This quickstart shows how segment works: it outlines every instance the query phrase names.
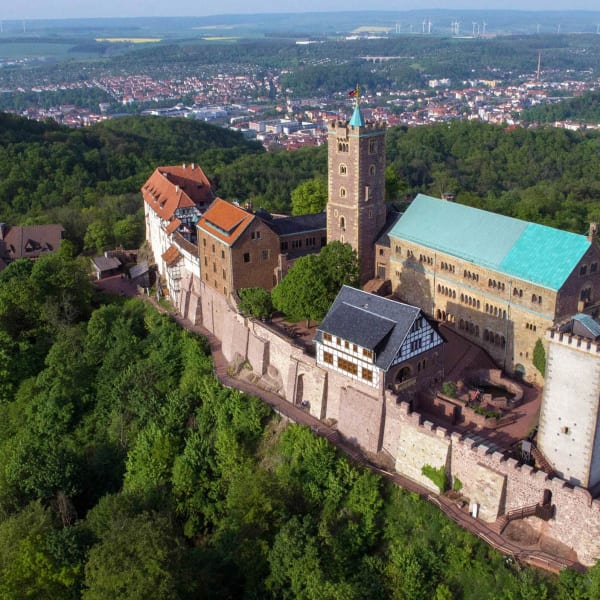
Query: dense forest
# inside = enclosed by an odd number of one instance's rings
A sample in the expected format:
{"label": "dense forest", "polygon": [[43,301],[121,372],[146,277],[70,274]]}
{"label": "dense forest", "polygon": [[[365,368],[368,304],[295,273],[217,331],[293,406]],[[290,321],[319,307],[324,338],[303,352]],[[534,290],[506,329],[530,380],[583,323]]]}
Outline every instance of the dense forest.
{"label": "dense forest", "polygon": [[[238,133],[191,120],[131,117],[110,120],[91,128],[71,130],[50,122],[38,123],[0,113],[0,219],[15,224],[61,222],[78,249],[99,249],[116,245],[137,246],[143,239],[143,211],[139,189],[157,165],[197,162],[214,182],[219,196],[276,212],[291,212],[291,194],[300,184],[315,178],[326,179],[326,146],[290,152],[264,152],[259,145],[245,141]],[[550,128],[511,129],[475,122],[455,122],[417,128],[389,128],[387,139],[387,192],[389,201],[404,201],[421,192],[439,196],[446,191],[456,192],[458,201],[500,213],[577,232],[585,232],[590,221],[600,219],[600,134],[593,132],[582,133]]]}
{"label": "dense forest", "polygon": [[600,124],[600,91],[594,91],[585,93],[578,97],[566,99],[556,103],[540,105],[523,112],[521,116],[524,122],[554,123],[556,121],[564,121],[568,120],[578,122],[596,124]]}
{"label": "dense forest", "polygon": [[104,599],[109,598],[287,598],[297,600],[432,599],[597,599],[600,571],[595,567],[585,576],[566,570],[557,579],[509,561],[454,524],[433,506],[352,464],[324,440],[303,427],[284,423],[258,400],[217,384],[205,341],[184,330],[143,301],[101,296],[88,283],[85,264],[74,258],[68,243],[59,254],[45,256],[34,263],[18,260],[0,274],[0,598]]}

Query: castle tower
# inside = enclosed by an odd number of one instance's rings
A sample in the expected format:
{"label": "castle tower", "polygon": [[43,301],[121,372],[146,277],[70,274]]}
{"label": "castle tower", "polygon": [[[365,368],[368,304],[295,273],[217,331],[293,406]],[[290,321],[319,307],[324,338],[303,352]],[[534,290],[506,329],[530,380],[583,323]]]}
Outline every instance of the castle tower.
{"label": "castle tower", "polygon": [[600,489],[600,324],[589,315],[577,314],[567,323],[549,330],[546,335],[548,347],[545,380],[537,439],[538,446],[547,460],[560,477],[571,483],[591,490],[595,496]]}
{"label": "castle tower", "polygon": [[358,103],[358,92],[357,99],[353,115],[350,121],[331,121],[328,126],[328,193],[327,216],[327,242],[338,241],[349,243],[355,250],[359,258],[361,284],[374,277],[375,265],[374,244],[386,221],[385,186],[385,140],[386,128],[385,124],[365,122]]}

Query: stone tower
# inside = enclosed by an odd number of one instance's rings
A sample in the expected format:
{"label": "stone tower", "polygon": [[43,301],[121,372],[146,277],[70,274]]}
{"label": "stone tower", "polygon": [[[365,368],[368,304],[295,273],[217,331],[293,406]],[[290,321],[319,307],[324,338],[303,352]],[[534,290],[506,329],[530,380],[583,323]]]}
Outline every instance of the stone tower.
{"label": "stone tower", "polygon": [[327,242],[338,241],[349,243],[355,250],[359,258],[361,285],[374,277],[375,265],[374,245],[386,222],[385,185],[385,168],[386,164],[385,145],[386,124],[365,122],[357,101],[351,121],[331,121],[328,126],[328,193],[327,216]]}
{"label": "stone tower", "polygon": [[546,340],[548,345],[545,380],[537,439],[538,446],[547,460],[559,476],[572,484],[589,489],[595,497],[600,490],[600,325],[589,315],[577,314],[567,323],[555,326],[546,333]]}

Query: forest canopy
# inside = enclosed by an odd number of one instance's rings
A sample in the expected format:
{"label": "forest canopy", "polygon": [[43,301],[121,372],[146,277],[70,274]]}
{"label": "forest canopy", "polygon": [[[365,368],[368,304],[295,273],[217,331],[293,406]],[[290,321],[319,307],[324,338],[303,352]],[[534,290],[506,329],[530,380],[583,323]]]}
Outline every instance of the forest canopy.
{"label": "forest canopy", "polygon": [[[142,300],[104,297],[69,274],[82,272],[78,260],[54,255],[34,264],[18,260],[0,274],[0,375],[2,379],[0,407],[0,598],[50,597],[54,599],[155,598],[279,598],[339,600],[449,598],[479,599],[592,598],[600,580],[596,567],[586,577],[567,570],[559,579],[516,565],[447,519],[438,509],[349,461],[308,428],[287,424],[256,398],[222,387],[215,378],[206,340],[192,334]],[[11,299],[25,296],[34,288],[41,290],[17,321],[9,319]],[[66,298],[76,310],[62,310],[47,300]]]}

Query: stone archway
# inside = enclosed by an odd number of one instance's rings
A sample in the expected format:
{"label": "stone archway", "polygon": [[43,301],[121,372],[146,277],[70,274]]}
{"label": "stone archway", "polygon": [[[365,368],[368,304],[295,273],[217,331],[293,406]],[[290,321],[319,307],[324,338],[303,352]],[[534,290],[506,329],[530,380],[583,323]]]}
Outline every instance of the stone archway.
{"label": "stone archway", "polygon": [[397,384],[401,383],[411,378],[412,371],[410,366],[407,365],[398,370],[393,383]]}

